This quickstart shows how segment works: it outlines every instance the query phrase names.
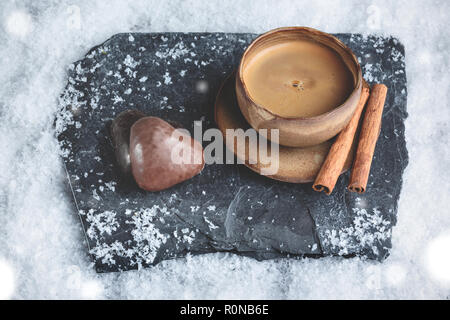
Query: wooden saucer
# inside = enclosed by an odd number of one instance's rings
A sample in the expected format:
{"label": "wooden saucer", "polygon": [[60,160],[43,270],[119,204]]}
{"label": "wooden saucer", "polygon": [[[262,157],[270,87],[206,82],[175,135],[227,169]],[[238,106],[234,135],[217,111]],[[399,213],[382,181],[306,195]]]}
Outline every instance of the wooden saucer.
{"label": "wooden saucer", "polygon": [[[248,138],[245,141],[245,151],[241,149],[238,155],[237,145],[235,139],[227,139],[226,129],[243,129],[244,131],[250,128],[249,124],[245,120],[237,104],[235,89],[235,73],[233,73],[224,82],[217,95],[215,103],[215,120],[219,129],[222,133],[227,148],[233,151],[239,159],[243,161],[245,165],[254,171],[260,174],[265,167],[259,157],[253,161],[249,161],[249,152],[250,148],[258,148],[258,145],[250,146]],[[333,138],[323,143],[313,146],[304,148],[279,146],[278,170],[275,174],[267,175],[268,178],[293,183],[306,183],[314,181],[325,159],[332,144]],[[354,142],[352,149],[344,165],[343,172],[347,171],[351,165],[355,148]],[[270,142],[268,151],[270,155]]]}

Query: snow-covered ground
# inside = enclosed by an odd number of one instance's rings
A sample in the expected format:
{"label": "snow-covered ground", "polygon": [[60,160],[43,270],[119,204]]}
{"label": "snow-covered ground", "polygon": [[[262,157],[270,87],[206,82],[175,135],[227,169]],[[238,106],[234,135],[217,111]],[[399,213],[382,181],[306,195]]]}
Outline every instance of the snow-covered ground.
{"label": "snow-covered ground", "polygon": [[[450,117],[449,94],[450,40],[448,28],[450,1],[436,1],[300,1],[129,1],[55,1],[1,1],[0,10],[0,298],[229,298],[293,299],[310,298],[450,298],[450,173],[449,126]],[[406,122],[406,135],[410,161],[404,176],[404,183],[399,205],[398,223],[393,232],[393,247],[390,257],[383,263],[353,259],[336,258],[270,261],[262,262],[229,254],[211,254],[164,262],[150,269],[112,274],[96,274],[88,257],[80,222],[64,188],[66,182],[52,125],[58,97],[66,83],[68,65],[84,56],[88,49],[118,32],[133,31],[195,31],[262,32],[276,27],[302,24],[330,32],[374,33],[397,36],[406,47],[406,67],[408,82],[408,105],[409,117]]]}

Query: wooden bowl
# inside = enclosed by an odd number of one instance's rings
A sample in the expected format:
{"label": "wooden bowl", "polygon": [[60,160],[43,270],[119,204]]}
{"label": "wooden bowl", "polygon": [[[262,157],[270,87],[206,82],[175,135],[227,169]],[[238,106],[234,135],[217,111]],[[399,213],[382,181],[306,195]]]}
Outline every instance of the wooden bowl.
{"label": "wooden bowl", "polygon": [[[264,129],[279,129],[279,143],[286,146],[297,147],[305,147],[317,145],[330,139],[342,130],[350,120],[357,106],[360,97],[362,86],[362,72],[357,59],[351,50],[337,38],[329,34],[308,27],[286,27],[270,31],[260,36],[253,41],[246,50],[243,55],[238,68],[235,81],[236,93],[238,104],[246,120],[255,130]],[[273,113],[264,106],[256,103],[250,94],[244,79],[244,70],[255,54],[268,47],[288,41],[294,41],[297,39],[317,42],[333,50],[342,60],[350,72],[353,79],[353,90],[344,102],[330,111],[311,117],[283,117]]]}
{"label": "wooden bowl", "polygon": [[[250,127],[242,115],[237,104],[235,89],[235,72],[225,80],[217,94],[215,102],[215,121],[219,129],[222,133],[226,147],[231,151],[250,169],[259,174],[263,174],[263,170],[265,166],[259,158],[259,142],[252,146],[247,138],[245,141],[245,150],[239,150],[234,139],[228,139],[227,130],[232,129],[232,130],[241,129],[245,131]],[[320,144],[314,146],[302,148],[294,147],[279,146],[278,171],[271,175],[266,175],[267,178],[292,183],[308,183],[314,181],[333,143],[333,138]],[[350,169],[356,148],[356,138],[345,162],[342,173]],[[249,161],[249,153],[257,148],[257,161],[253,162]]]}

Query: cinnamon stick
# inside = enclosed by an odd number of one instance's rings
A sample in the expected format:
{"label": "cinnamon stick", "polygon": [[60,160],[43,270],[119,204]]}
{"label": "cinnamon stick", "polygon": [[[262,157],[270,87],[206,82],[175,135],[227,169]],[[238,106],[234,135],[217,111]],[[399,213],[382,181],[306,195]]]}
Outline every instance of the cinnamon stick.
{"label": "cinnamon stick", "polygon": [[363,123],[361,129],[359,141],[348,188],[351,192],[365,193],[366,188],[375,147],[381,128],[382,114],[387,93],[387,87],[383,84],[375,84],[372,89],[372,92],[368,101]]}
{"label": "cinnamon stick", "polygon": [[357,107],[350,121],[344,129],[340,133],[333,144],[317,176],[313,185],[313,189],[319,192],[323,191],[328,195],[330,195],[335,186],[337,180],[343,169],[346,160],[350,151],[359,122],[360,117],[365,104],[369,96],[369,86],[364,82],[359,102]]}

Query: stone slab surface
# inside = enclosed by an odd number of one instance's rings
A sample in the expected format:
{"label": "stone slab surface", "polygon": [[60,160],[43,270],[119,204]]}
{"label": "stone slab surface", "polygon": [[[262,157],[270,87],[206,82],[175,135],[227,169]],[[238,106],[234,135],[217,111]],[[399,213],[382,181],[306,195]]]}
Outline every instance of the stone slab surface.
{"label": "stone slab surface", "polygon": [[383,82],[389,87],[383,118],[382,130],[377,145],[366,195],[347,192],[348,173],[341,176],[331,196],[314,192],[309,184],[292,184],[274,181],[256,174],[242,165],[207,165],[201,174],[168,190],[152,193],[141,190],[132,182],[122,179],[116,165],[109,135],[109,125],[116,115],[125,109],[136,108],[148,114],[179,122],[193,133],[193,120],[202,120],[203,130],[215,127],[213,113],[214,99],[221,83],[236,67],[245,48],[258,35],[252,34],[203,33],[125,33],[115,35],[102,44],[91,49],[83,59],[71,65],[68,74],[68,82],[60,101],[61,110],[57,114],[55,123],[70,186],[86,235],[89,251],[98,272],[120,271],[153,265],[163,260],[197,254],[226,251],[262,259],[290,257],[342,255],[346,257],[361,256],[382,261],[390,254],[392,227],[396,224],[397,206],[402,184],[402,174],[408,162],[404,133],[407,93],[403,45],[396,38],[347,34],[336,35],[353,50],[360,60],[365,79],[370,83]]}

